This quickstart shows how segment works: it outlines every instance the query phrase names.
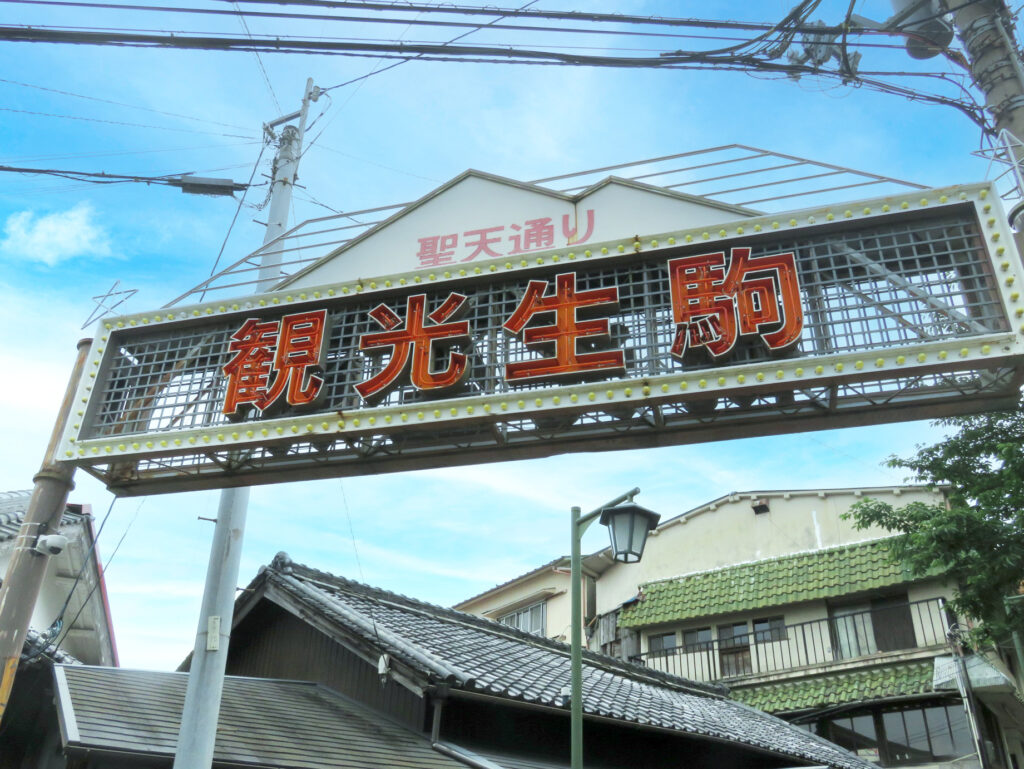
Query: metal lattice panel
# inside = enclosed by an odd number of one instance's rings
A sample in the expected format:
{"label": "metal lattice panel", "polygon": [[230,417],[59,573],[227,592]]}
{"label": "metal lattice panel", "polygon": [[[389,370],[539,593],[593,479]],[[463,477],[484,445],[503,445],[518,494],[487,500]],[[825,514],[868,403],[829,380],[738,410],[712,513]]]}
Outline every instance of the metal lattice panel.
{"label": "metal lattice panel", "polygon": [[[706,233],[699,227],[649,238],[588,244],[590,251],[531,254],[529,260],[474,262],[442,274],[408,273],[292,290],[107,320],[93,345],[78,397],[83,404],[61,447],[63,455],[123,494],[143,494],[546,456],[559,453],[646,447],[964,413],[1014,404],[1024,377],[1020,293],[1024,270],[987,186],[932,190],[915,202],[887,199],[732,222]],[[320,399],[303,408],[268,399],[266,414],[253,409],[234,422],[224,413],[232,379],[223,372],[248,321],[283,330],[285,316],[318,317],[330,331],[314,375],[321,376]],[[502,327],[519,309],[531,281],[547,281],[546,297],[553,296],[557,276],[572,272],[576,297],[593,290],[596,304],[578,311],[578,321],[608,320],[607,335],[575,337],[576,355],[611,351],[597,370],[552,380],[508,379],[508,365],[551,358],[554,345],[529,347]],[[445,329],[431,349],[431,372],[446,371],[456,351],[466,356],[467,372],[456,390],[417,390],[408,371],[372,400],[364,402],[356,389],[389,364],[390,342],[375,354],[359,351],[360,337],[390,328],[406,331],[409,296],[425,295],[425,315],[442,307],[452,292],[466,296],[462,315],[442,313],[434,323],[466,323]],[[738,292],[730,263],[763,289],[757,301],[792,314],[771,313],[714,358],[705,339],[688,335],[707,308],[693,299]],[[525,330],[553,324],[551,309],[532,314]],[[781,329],[786,332],[774,352],[767,338]],[[740,317],[739,292],[725,306]],[[609,288],[617,288],[617,303],[610,305]],[[370,315],[380,303],[391,310]],[[796,317],[799,335],[787,326]]]}
{"label": "metal lattice panel", "polygon": [[[792,356],[862,351],[866,354],[910,342],[1009,330],[975,220],[966,206],[959,215],[937,219],[919,214],[883,220],[870,227],[827,226],[800,232],[798,238],[766,237],[751,243],[754,255],[795,252],[806,318],[802,339]],[[109,363],[108,384],[82,437],[122,436],[229,424],[222,412],[229,338],[245,317],[236,315],[212,325],[124,333],[118,353]],[[668,353],[674,336],[666,262],[675,255],[702,251],[694,245],[667,253],[639,254],[599,263],[573,263],[579,291],[618,286],[619,310],[610,316],[610,338],[602,346],[624,350],[627,379],[684,370],[704,370],[720,365],[698,351],[680,363]],[[471,341],[466,348],[472,367],[465,392],[479,394],[529,391],[544,385],[507,383],[503,377],[506,364],[538,356],[501,328],[521,299],[528,278],[519,275],[514,282],[505,277],[480,279],[458,289],[469,296]],[[387,358],[358,352],[359,336],[381,330],[368,313],[381,300],[404,317],[407,290],[388,295],[336,301],[330,309],[330,339],[325,363],[323,411],[354,413],[364,406],[354,387],[384,366]],[[415,404],[431,400],[406,383],[375,405]],[[734,351],[730,364],[769,360],[769,351],[755,341]],[[428,290],[428,310],[438,306],[449,292],[441,287]],[[442,343],[434,350],[439,361],[448,354]],[[281,315],[268,309],[261,317]],[[550,267],[541,277],[554,278]]]}

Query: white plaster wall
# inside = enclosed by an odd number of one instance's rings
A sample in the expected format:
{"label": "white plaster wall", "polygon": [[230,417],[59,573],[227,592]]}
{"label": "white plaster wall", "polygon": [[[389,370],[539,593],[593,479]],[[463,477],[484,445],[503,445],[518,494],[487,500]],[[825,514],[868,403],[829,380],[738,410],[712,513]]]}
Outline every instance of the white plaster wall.
{"label": "white plaster wall", "polygon": [[[418,270],[434,271],[486,265],[499,259],[482,254],[464,263],[474,250],[465,248],[465,231],[500,226],[505,229],[493,235],[501,239],[492,246],[503,264],[506,258],[522,259],[529,254],[512,254],[516,232],[510,225],[524,226],[529,219],[550,218],[554,231],[553,249],[571,245],[563,230],[563,216],[567,216],[568,232],[576,231],[575,243],[587,233],[587,209],[594,211],[594,226],[586,244],[614,241],[632,242],[634,235],[646,237],[696,226],[714,226],[743,216],[720,208],[612,182],[575,203],[561,196],[475,176],[469,176],[289,283],[289,287],[306,288],[357,279],[367,279]],[[459,242],[448,266],[424,266],[418,256],[420,238],[457,234]]]}
{"label": "white plaster wall", "polygon": [[[762,559],[887,536],[889,532],[879,528],[857,531],[850,522],[840,518],[860,497],[852,491],[792,494],[788,500],[782,496],[769,496],[770,512],[758,515],[753,512],[748,494],[739,495],[713,509],[702,510],[683,518],[667,522],[649,540],[642,560],[636,564],[615,564],[602,574],[598,583],[597,612],[601,614],[611,611],[636,595],[640,585],[655,580]],[[871,491],[870,496],[900,505],[915,501],[940,502],[941,497],[922,490],[902,490],[899,495],[884,489]]]}
{"label": "white plaster wall", "polygon": [[520,608],[533,602],[529,598],[541,591],[548,590],[556,591],[546,601],[546,621],[545,636],[550,637],[568,637],[571,625],[570,620],[571,613],[569,592],[570,578],[567,573],[549,568],[507,587],[496,593],[488,594],[460,604],[456,607],[461,611],[481,616],[495,617],[490,613],[503,607],[510,607]]}

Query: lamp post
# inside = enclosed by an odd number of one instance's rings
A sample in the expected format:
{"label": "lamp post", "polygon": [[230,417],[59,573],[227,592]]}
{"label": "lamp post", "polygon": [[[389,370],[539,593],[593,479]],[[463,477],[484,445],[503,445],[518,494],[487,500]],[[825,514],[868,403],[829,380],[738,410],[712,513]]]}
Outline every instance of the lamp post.
{"label": "lamp post", "polygon": [[571,507],[571,679],[570,683],[571,769],[582,769],[582,598],[581,581],[582,577],[581,540],[583,534],[593,521],[600,518],[601,524],[609,527],[614,560],[630,563],[640,561],[648,532],[656,526],[660,516],[633,503],[633,497],[641,491],[635,488],[585,515],[581,515],[581,508]]}

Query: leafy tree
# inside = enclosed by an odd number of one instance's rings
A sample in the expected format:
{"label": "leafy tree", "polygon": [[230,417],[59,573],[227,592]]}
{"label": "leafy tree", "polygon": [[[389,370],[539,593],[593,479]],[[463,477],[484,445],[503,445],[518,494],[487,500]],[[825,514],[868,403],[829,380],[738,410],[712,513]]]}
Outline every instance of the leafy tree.
{"label": "leafy tree", "polygon": [[910,470],[915,481],[947,488],[948,507],[917,502],[898,507],[873,499],[861,500],[848,515],[859,530],[876,525],[900,534],[894,540],[893,555],[917,577],[940,571],[956,583],[956,593],[950,605],[957,613],[981,620],[983,624],[972,634],[974,643],[1008,643],[1011,629],[1024,630],[1024,601],[1015,602],[1008,617],[1002,599],[1019,591],[1024,575],[1024,402],[1014,410],[942,419],[935,424],[955,429],[952,435],[936,445],[919,447],[916,455],[909,458],[889,457],[888,466]]}

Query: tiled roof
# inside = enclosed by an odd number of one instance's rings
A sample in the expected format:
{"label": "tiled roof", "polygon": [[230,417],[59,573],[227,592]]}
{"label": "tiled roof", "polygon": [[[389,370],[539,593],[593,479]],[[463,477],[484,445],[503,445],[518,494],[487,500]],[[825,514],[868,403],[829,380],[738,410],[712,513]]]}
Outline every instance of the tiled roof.
{"label": "tiled roof", "polygon": [[[318,625],[341,641],[362,646],[369,652],[390,654],[394,664],[425,686],[445,682],[456,688],[567,710],[561,691],[569,684],[569,646],[558,642],[534,636],[479,617],[409,599],[293,563],[286,555],[280,553],[250,586],[251,595],[263,594],[304,616],[316,616]],[[866,767],[861,760],[827,742],[729,699],[723,686],[697,683],[585,651],[583,670],[584,692],[583,709],[586,714],[728,741],[740,746],[846,769]]]}
{"label": "tiled roof", "polygon": [[[32,492],[31,490],[20,491],[0,492],[0,542],[12,540],[16,537],[18,533],[28,507]],[[67,508],[61,520],[61,526],[77,523],[84,518],[84,514]]]}
{"label": "tiled roof", "polygon": [[855,670],[790,681],[763,684],[733,689],[732,694],[735,698],[755,708],[769,712],[788,712],[884,698],[927,694],[933,692],[933,659],[880,667]]}
{"label": "tiled roof", "polygon": [[[231,677],[225,679],[213,759],[226,764],[301,769],[377,769],[381,767],[401,767],[405,769],[464,769],[464,764],[434,751],[426,738],[378,716],[361,705],[314,683]],[[139,754],[167,758],[175,752],[188,674],[81,666],[56,668],[56,675],[68,685],[55,687],[64,719],[62,734],[66,750],[115,751],[138,758]]]}
{"label": "tiled roof", "polygon": [[892,558],[888,538],[760,560],[651,582],[641,587],[642,599],[622,609],[619,620],[621,626],[638,627],[840,596],[908,582],[911,576]]}
{"label": "tiled roof", "polygon": [[498,591],[523,579],[551,569],[559,565],[567,563],[570,557],[566,556],[560,556],[538,567],[503,582],[474,595],[459,602],[455,606],[463,606],[473,602],[490,593]]}

